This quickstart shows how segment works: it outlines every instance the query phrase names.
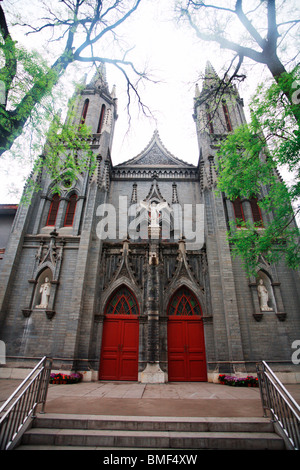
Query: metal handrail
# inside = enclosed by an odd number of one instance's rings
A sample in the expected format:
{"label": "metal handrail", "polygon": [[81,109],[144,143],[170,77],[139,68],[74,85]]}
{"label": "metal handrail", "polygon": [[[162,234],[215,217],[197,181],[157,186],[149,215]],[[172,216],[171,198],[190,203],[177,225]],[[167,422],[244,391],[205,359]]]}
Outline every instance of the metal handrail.
{"label": "metal handrail", "polygon": [[41,413],[43,413],[47,396],[48,387],[52,364],[52,359],[45,356],[41,360],[23,381],[8,399],[0,408],[0,450],[10,450],[19,435],[23,430],[29,419],[34,417],[35,410],[39,404],[42,404]]}
{"label": "metal handrail", "polygon": [[289,448],[296,450],[300,450],[300,407],[286,389],[267,364],[263,361],[256,365],[257,374],[258,378],[264,415],[267,416],[269,411],[274,422],[280,428],[280,433],[286,442]]}

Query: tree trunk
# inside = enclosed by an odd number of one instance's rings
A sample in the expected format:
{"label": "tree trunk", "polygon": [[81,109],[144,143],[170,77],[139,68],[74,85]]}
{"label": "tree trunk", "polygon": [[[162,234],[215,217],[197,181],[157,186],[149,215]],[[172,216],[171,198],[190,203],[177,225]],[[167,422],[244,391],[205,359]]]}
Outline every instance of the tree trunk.
{"label": "tree trunk", "polygon": [[284,66],[277,56],[275,53],[273,56],[266,56],[266,64],[274,79],[279,86],[291,105],[293,114],[298,125],[300,128],[300,108],[298,104],[293,102],[293,95],[295,91],[292,87],[292,83],[289,80],[283,81],[284,75],[287,72]]}

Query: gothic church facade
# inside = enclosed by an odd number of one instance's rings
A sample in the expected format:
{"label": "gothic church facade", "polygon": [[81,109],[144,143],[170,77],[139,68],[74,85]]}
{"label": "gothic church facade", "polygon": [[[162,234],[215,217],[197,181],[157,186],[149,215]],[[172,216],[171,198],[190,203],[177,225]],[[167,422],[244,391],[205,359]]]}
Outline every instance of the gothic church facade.
{"label": "gothic church facade", "polygon": [[256,279],[247,277],[238,259],[233,259],[226,235],[229,221],[242,218],[260,222],[262,227],[268,223],[268,215],[261,212],[256,200],[230,201],[215,192],[217,177],[214,162],[218,141],[245,121],[242,100],[233,86],[228,89],[213,116],[209,114],[209,89],[219,79],[208,63],[202,91],[197,88],[194,100],[194,117],[199,145],[199,161],[197,165],[189,164],[171,154],[164,146],[157,131],[140,155],[115,166],[111,157],[114,129],[117,118],[117,101],[114,88],[110,93],[104,74],[100,71],[76,98],[78,126],[83,120],[92,130],[93,138],[91,146],[96,156],[97,166],[95,173],[83,172],[74,184],[62,184],[59,196],[53,192],[54,183],[44,171],[39,175],[41,190],[34,197],[30,206],[20,205],[13,223],[9,240],[1,264],[0,303],[0,338],[6,345],[6,363],[0,371],[17,370],[35,365],[37,359],[46,355],[53,358],[55,370],[84,372],[85,380],[137,381],[155,383],[171,381],[216,381],[219,373],[236,374],[253,374],[258,361],[265,360],[288,380],[294,380],[299,372],[292,360],[292,343],[299,338],[300,324],[299,275],[282,265],[268,266],[262,261]]}

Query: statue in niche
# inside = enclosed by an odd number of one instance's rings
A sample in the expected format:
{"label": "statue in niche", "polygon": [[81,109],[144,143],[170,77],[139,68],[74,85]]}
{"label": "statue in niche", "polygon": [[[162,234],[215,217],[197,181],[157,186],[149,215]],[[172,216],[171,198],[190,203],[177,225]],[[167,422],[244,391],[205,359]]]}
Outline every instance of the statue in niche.
{"label": "statue in niche", "polygon": [[50,295],[51,285],[47,276],[43,284],[41,284],[40,291],[41,297],[40,304],[35,307],[37,308],[42,308],[44,309],[48,307],[49,299]]}
{"label": "statue in niche", "polygon": [[269,297],[267,289],[264,284],[263,279],[261,279],[260,278],[259,283],[257,288],[260,305],[260,309],[263,311],[272,311],[273,309],[268,306],[268,303]]}

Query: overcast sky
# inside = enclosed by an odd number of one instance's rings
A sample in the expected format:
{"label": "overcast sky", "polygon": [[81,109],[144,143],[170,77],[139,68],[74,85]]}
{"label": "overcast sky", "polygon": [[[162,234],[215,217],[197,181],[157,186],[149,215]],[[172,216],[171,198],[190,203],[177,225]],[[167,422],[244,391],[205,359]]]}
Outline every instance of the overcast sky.
{"label": "overcast sky", "polygon": [[[197,82],[201,85],[199,78],[204,71],[208,59],[219,73],[233,55],[209,43],[200,43],[191,29],[180,27],[174,20],[174,0],[144,0],[137,11],[124,26],[123,34],[130,46],[135,46],[128,57],[141,70],[146,62],[151,77],[160,83],[145,82],[139,89],[140,95],[144,103],[149,106],[156,119],[145,118],[135,105],[131,110],[131,126],[128,133],[126,84],[123,77],[112,66],[107,66],[107,79],[111,88],[115,83],[117,90],[119,117],[116,124],[112,155],[113,165],[134,157],[144,149],[150,140],[156,128],[165,147],[178,158],[196,165],[198,161],[198,147],[195,124],[192,117],[195,86]],[[1,175],[0,203],[17,203],[23,186],[22,178],[30,171],[19,163],[9,164],[4,160],[0,166]],[[261,77],[261,70],[258,65],[255,72],[250,72],[240,91],[247,105],[249,99]],[[31,41],[24,37],[24,45],[38,47],[39,43],[31,35]],[[19,188],[19,195],[9,193],[12,182],[15,188]],[[21,4],[24,0],[17,0],[16,4]],[[71,95],[73,88],[67,88]]]}

